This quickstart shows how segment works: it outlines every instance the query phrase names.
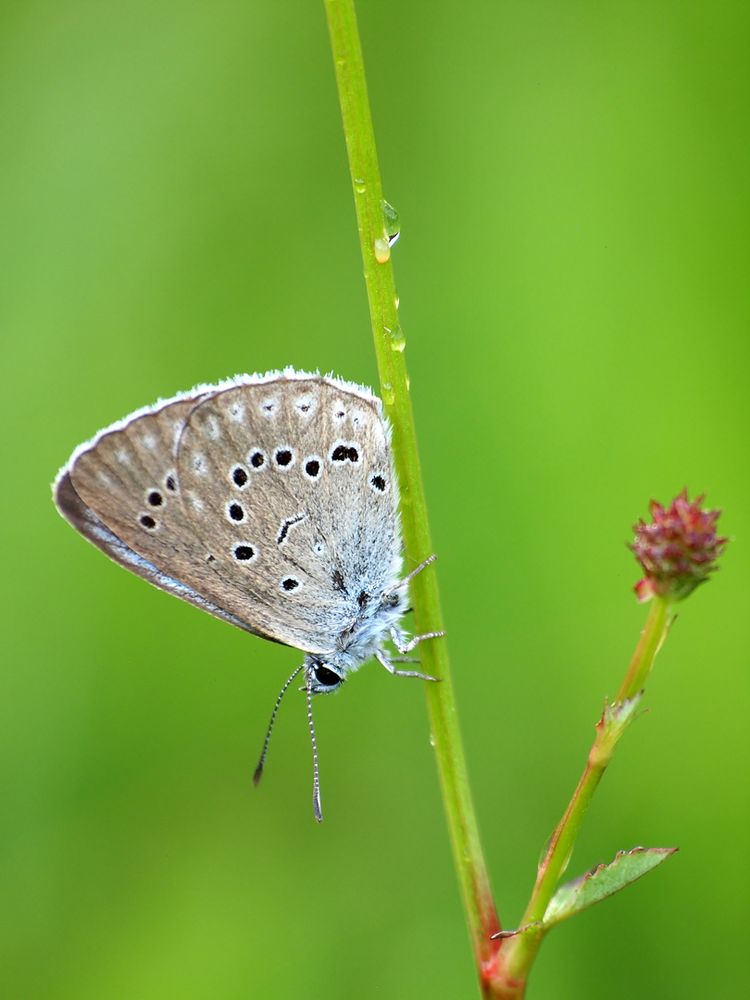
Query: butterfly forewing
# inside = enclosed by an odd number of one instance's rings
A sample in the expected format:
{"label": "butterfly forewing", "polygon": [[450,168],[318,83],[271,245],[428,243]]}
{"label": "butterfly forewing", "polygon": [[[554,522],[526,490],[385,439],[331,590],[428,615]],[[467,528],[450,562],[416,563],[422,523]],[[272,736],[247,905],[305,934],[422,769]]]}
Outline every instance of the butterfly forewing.
{"label": "butterfly forewing", "polygon": [[383,592],[400,568],[396,510],[397,497],[385,426],[378,401],[321,378],[287,379],[231,387],[203,400],[189,412],[177,449],[177,471],[183,504],[192,531],[235,591],[246,596],[248,621],[280,641],[316,653],[330,653],[368,599]]}

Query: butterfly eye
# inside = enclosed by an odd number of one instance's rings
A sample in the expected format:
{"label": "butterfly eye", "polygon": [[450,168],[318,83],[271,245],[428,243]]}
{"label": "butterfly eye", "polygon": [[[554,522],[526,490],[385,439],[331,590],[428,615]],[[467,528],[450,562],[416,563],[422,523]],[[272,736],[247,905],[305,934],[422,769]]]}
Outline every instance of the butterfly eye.
{"label": "butterfly eye", "polygon": [[336,673],[321,663],[315,666],[314,670],[316,681],[323,687],[333,688],[337,686],[342,682],[342,678]]}

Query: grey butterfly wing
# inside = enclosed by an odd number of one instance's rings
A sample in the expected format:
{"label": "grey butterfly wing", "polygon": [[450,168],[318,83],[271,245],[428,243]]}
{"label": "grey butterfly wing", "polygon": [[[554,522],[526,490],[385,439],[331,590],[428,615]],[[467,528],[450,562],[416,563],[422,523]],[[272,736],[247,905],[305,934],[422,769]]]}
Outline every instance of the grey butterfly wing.
{"label": "grey butterfly wing", "polygon": [[55,502],[62,515],[85,537],[114,560],[162,589],[248,631],[264,634],[244,618],[245,606],[240,595],[235,594],[208,560],[206,547],[194,537],[183,509],[176,469],[176,446],[187,415],[205,393],[178,400],[132,417],[101,433],[90,446],[78,450],[55,484]]}
{"label": "grey butterfly wing", "polygon": [[401,566],[396,484],[391,464],[387,427],[382,417],[379,400],[344,383],[317,377],[287,378],[229,388],[199,402],[188,414],[177,450],[177,467],[183,505],[194,535],[212,555],[223,576],[247,602],[246,617],[264,633],[308,652],[324,654],[340,648],[366,602],[380,597],[397,576]]}

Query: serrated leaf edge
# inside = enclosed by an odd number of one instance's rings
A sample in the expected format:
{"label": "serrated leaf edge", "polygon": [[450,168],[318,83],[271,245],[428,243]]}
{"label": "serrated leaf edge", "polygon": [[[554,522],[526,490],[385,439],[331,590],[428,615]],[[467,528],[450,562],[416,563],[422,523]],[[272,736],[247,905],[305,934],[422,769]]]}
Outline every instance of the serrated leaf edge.
{"label": "serrated leaf edge", "polygon": [[[618,851],[611,862],[598,864],[577,878],[559,886],[548,905],[541,923],[546,930],[596,904],[632,884],[679,850],[675,847],[663,848],[637,846],[629,850]],[[652,856],[661,855],[651,867],[646,868],[634,877],[599,898],[591,901],[580,907],[570,906],[566,909],[562,909],[555,915],[553,906],[562,893],[574,893],[577,897],[583,886],[614,866],[623,857],[636,855],[645,852]]]}

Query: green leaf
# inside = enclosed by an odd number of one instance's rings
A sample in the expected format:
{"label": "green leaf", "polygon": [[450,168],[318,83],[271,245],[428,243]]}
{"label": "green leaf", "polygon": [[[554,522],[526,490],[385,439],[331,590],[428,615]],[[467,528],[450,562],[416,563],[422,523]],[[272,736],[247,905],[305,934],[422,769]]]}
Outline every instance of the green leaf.
{"label": "green leaf", "polygon": [[575,880],[565,884],[558,889],[548,905],[542,922],[545,929],[555,925],[611,895],[633,882],[661,863],[676,852],[677,848],[650,848],[636,847],[631,850],[618,852],[610,864],[601,864]]}

